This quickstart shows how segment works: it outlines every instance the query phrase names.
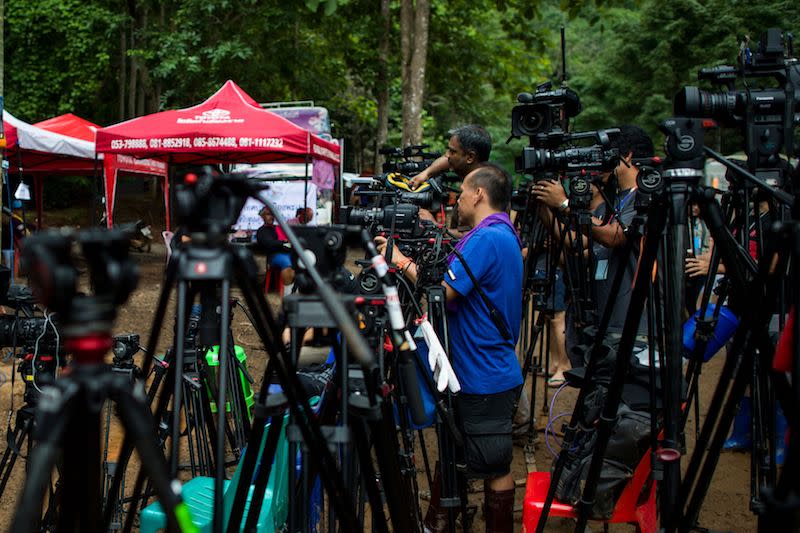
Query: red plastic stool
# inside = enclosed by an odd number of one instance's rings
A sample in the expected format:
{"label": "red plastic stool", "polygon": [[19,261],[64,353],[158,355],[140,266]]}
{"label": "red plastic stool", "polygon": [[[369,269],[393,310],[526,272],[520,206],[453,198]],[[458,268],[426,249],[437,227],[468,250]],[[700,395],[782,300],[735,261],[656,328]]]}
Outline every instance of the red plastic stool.
{"label": "red plastic stool", "polygon": [[[266,272],[265,285],[264,290],[265,296],[271,288],[275,288],[281,298],[283,297],[284,283],[282,279],[281,272],[280,268],[271,266],[268,265]],[[271,283],[273,275],[274,274],[276,281],[275,283]]]}
{"label": "red plastic stool", "polygon": [[[606,522],[611,523],[628,523],[634,525],[638,533],[651,533],[656,531],[657,527],[656,502],[656,483],[650,479],[651,463],[650,453],[647,452],[634,471],[633,476],[623,490],[618,500],[612,515]],[[528,477],[523,507],[522,532],[533,533],[535,530],[544,505],[550,483],[550,472],[531,472]],[[554,517],[577,518],[577,512],[573,505],[560,502],[554,500],[547,517]]]}

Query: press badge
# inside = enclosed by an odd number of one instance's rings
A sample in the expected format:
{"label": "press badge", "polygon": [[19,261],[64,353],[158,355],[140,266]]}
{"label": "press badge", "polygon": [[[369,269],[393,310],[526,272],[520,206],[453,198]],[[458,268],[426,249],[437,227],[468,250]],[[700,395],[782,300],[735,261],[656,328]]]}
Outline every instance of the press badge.
{"label": "press badge", "polygon": [[597,262],[597,266],[595,276],[595,280],[606,280],[608,275],[608,259],[598,259]]}

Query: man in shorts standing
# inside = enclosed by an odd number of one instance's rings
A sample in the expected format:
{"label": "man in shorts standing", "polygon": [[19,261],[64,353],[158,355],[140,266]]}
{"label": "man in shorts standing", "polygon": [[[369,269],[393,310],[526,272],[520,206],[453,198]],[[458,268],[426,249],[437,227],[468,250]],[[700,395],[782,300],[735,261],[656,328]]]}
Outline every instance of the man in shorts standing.
{"label": "man in shorts standing", "polygon": [[[496,165],[487,163],[466,175],[458,202],[460,219],[472,228],[456,245],[464,261],[453,255],[448,258],[449,266],[443,282],[446,291],[452,365],[463,390],[455,398],[458,423],[464,438],[463,452],[467,477],[484,480],[486,532],[513,532],[514,481],[510,469],[512,458],[512,424],[514,404],[523,380],[515,350],[521,321],[523,266],[519,240],[508,214],[512,183],[508,172]],[[431,503],[424,522],[428,531],[446,531],[446,515],[438,506],[438,491],[433,486]],[[396,265],[413,281],[417,276],[417,266],[395,248],[392,256]],[[481,290],[502,320],[502,328],[492,320],[488,306],[480,295]],[[385,253],[386,240],[378,238],[378,249]],[[477,282],[477,286],[466,272],[465,263]]]}

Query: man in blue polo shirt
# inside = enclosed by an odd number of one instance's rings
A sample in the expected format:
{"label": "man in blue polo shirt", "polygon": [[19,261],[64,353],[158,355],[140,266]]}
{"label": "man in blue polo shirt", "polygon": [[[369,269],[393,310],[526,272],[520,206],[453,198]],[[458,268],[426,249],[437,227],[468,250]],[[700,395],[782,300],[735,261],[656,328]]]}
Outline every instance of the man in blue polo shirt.
{"label": "man in blue polo shirt", "polygon": [[[513,406],[523,381],[515,350],[520,328],[523,266],[519,240],[507,213],[513,184],[508,173],[497,165],[487,163],[466,175],[458,202],[459,217],[472,228],[456,245],[464,262],[453,253],[448,259],[449,267],[444,280],[448,304],[448,320],[452,364],[462,388],[461,393],[456,396],[457,416],[465,442],[464,457],[469,477],[483,479],[485,484],[485,511],[487,532],[513,531],[514,480],[511,475]],[[433,489],[430,508],[426,516],[426,528],[435,532],[443,526]],[[417,275],[416,265],[394,248],[392,258],[410,279],[415,280]],[[482,289],[491,306],[498,311],[506,334],[492,320],[488,306],[480,294]],[[378,238],[378,250],[385,251],[386,241]],[[467,273],[464,263],[472,274]]]}

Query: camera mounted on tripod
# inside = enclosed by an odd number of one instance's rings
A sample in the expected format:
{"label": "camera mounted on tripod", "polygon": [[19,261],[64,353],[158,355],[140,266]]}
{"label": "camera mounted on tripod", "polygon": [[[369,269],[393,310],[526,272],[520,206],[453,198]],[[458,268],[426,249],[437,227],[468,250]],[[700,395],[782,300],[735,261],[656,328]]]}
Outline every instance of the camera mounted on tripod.
{"label": "camera mounted on tripod", "polygon": [[529,137],[532,145],[545,146],[551,146],[551,143],[562,144],[557,138],[560,134],[565,134],[568,130],[568,119],[578,115],[583,110],[577,93],[568,88],[564,87],[553,89],[552,82],[548,81],[539,85],[534,93],[520,93],[517,98],[518,104],[512,110],[512,137],[517,138],[525,136]]}
{"label": "camera mounted on tripod", "polygon": [[[794,152],[794,129],[800,122],[800,63],[793,56],[793,35],[772,27],[761,35],[757,51],[751,61],[740,55],[739,66],[726,65],[703,69],[698,72],[698,80],[708,80],[714,84],[726,86],[727,90],[720,92],[703,91],[693,86],[686,86],[676,94],[674,101],[675,112],[680,115],[718,120],[722,126],[743,128],[746,138],[745,148],[750,171],[770,185],[782,186],[787,171],[780,163],[780,151],[791,156]],[[774,79],[774,87],[751,87],[753,81],[747,78]],[[735,85],[737,78],[745,82],[744,88],[737,91]]]}
{"label": "camera mounted on tripod", "polygon": [[340,209],[340,219],[344,224],[364,227],[373,237],[382,232],[394,231],[394,234],[410,237],[419,236],[422,230],[419,217],[419,207],[412,204],[399,203],[395,205],[389,205],[384,207],[362,208],[349,207]]}
{"label": "camera mounted on tripod", "polygon": [[411,145],[404,148],[390,147],[384,147],[378,150],[380,154],[387,156],[387,161],[382,164],[382,173],[385,174],[397,173],[408,176],[414,176],[430,166],[442,154],[424,151],[430,146],[427,143],[420,145]]}
{"label": "camera mounted on tripod", "polygon": [[[46,308],[58,314],[66,341],[87,342],[74,351],[67,346],[69,352],[91,352],[95,362],[100,362],[111,344],[110,333],[119,306],[123,304],[138,284],[138,267],[129,255],[128,238],[123,231],[93,228],[76,232],[63,231],[43,232],[26,239],[22,254],[22,272],[28,275],[37,298]],[[72,253],[73,244],[78,244],[87,264],[92,292],[88,294],[77,291],[78,273]],[[99,341],[92,345],[87,339]]]}
{"label": "camera mounted on tripod", "polygon": [[[360,245],[362,228],[357,226],[335,225],[326,226],[297,226],[293,228],[308,257],[312,255],[310,259],[324,280],[339,292],[354,293],[354,279],[352,275],[344,266],[348,246]],[[298,291],[303,294],[310,294],[316,290],[316,286],[301,265],[295,252],[292,259],[297,275],[296,280]]]}
{"label": "camera mounted on tripod", "polygon": [[175,200],[175,208],[179,227],[184,228],[193,238],[202,239],[217,243],[227,240],[230,229],[235,223],[248,198],[258,187],[243,174],[231,174],[221,175],[208,165],[184,174],[182,183],[176,185]]}
{"label": "camera mounted on tripod", "polygon": [[[516,171],[521,173],[534,174],[539,174],[543,172],[560,173],[585,171],[594,172],[610,172],[616,167],[619,161],[619,150],[612,146],[612,137],[620,134],[619,129],[613,128],[604,130],[570,133],[559,132],[547,136],[546,144],[551,148],[541,148],[534,146],[523,147],[522,155],[516,158]],[[594,140],[594,144],[587,146],[576,146],[579,141]],[[553,148],[564,145],[568,147],[561,149]]]}

